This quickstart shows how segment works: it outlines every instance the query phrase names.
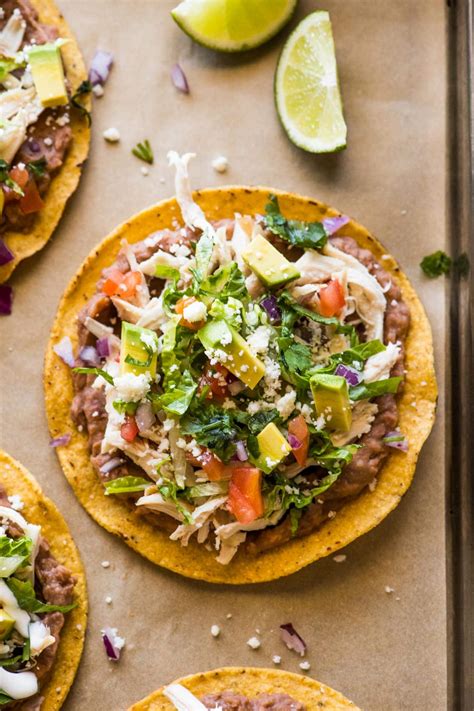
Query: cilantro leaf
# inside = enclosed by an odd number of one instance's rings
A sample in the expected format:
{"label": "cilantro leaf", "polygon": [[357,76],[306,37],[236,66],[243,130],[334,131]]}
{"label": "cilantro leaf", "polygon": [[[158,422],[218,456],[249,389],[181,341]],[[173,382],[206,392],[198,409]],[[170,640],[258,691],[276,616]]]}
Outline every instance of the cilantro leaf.
{"label": "cilantro leaf", "polygon": [[188,413],[180,422],[180,428],[182,433],[186,435],[192,435],[200,445],[207,447],[217,454],[222,461],[227,462],[235,451],[235,446],[234,441],[237,435],[237,429],[234,424],[230,411],[211,405],[204,406],[202,402],[192,413]]}
{"label": "cilantro leaf", "polygon": [[4,705],[9,703],[14,700],[13,698],[7,695],[4,691],[0,689],[0,705]]}
{"label": "cilantro leaf", "polygon": [[37,160],[32,161],[27,164],[27,168],[35,178],[40,178],[46,173],[47,163],[46,159],[43,157]]}
{"label": "cilantro leaf", "polygon": [[420,267],[427,276],[431,278],[436,278],[443,274],[449,274],[452,264],[452,260],[442,249],[424,257],[420,263]]}
{"label": "cilantro leaf", "polygon": [[301,305],[293,298],[289,292],[283,290],[278,299],[278,303],[282,313],[282,331],[283,335],[287,336],[291,334],[293,327],[300,317],[305,317],[323,325],[334,326],[337,333],[342,333],[348,335],[351,341],[351,346],[358,344],[359,340],[354,326],[344,324],[334,317],[325,317]]}
{"label": "cilantro leaf", "polygon": [[22,581],[16,578],[11,578],[5,581],[16,599],[20,608],[30,613],[41,613],[58,611],[65,613],[76,607],[76,603],[63,606],[44,603],[37,599],[34,589],[30,582],[26,581]]}
{"label": "cilantro leaf", "polygon": [[200,283],[200,292],[209,296],[216,297],[221,301],[225,302],[231,297],[238,299],[249,295],[245,283],[245,277],[235,262],[230,263],[221,267]]}
{"label": "cilantro leaf", "polygon": [[288,220],[281,214],[277,197],[274,195],[269,195],[269,202],[265,208],[266,215],[265,220],[266,226],[275,234],[295,246],[303,248],[321,249],[326,244],[328,236],[323,224],[320,222],[305,222],[297,220]]}

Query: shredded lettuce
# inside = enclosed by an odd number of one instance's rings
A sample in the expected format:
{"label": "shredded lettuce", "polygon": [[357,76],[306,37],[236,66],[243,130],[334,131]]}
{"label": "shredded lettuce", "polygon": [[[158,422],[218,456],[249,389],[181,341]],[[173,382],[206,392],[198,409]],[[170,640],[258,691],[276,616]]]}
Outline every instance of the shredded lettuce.
{"label": "shredded lettuce", "polygon": [[64,613],[68,612],[76,607],[76,603],[63,606],[44,603],[37,599],[34,589],[30,582],[26,581],[22,581],[16,578],[9,578],[6,583],[14,595],[20,608],[29,613],[42,613],[59,611]]}
{"label": "shredded lettuce", "polygon": [[367,399],[389,393],[396,394],[402,379],[401,377],[392,377],[390,378],[381,380],[370,383],[362,383],[349,389],[349,396],[352,401],[355,401]]}
{"label": "shredded lettuce", "polygon": [[152,482],[141,477],[129,476],[125,476],[105,482],[105,494],[107,495],[139,492],[144,490],[152,484]]}

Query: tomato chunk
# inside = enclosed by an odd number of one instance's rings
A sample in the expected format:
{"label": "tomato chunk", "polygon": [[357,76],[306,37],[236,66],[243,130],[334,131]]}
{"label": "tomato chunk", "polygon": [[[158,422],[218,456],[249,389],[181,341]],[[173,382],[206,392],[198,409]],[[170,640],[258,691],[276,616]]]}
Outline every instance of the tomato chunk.
{"label": "tomato chunk", "polygon": [[227,465],[221,460],[210,450],[206,448],[202,448],[201,454],[195,455],[188,453],[186,455],[187,460],[200,467],[205,471],[210,481],[218,481],[225,478],[228,470]]}
{"label": "tomato chunk", "polygon": [[344,290],[340,282],[336,279],[331,279],[325,287],[320,290],[319,294],[320,314],[326,317],[332,317],[338,315],[341,311],[345,304],[345,297]]}
{"label": "tomato chunk", "polygon": [[193,296],[189,297],[183,297],[176,303],[175,308],[176,313],[181,315],[180,325],[181,325],[191,330],[197,331],[204,325],[205,321],[203,320],[196,322],[191,322],[186,320],[183,315],[184,309],[188,306],[197,301],[197,299]]}
{"label": "tomato chunk", "polygon": [[29,182],[30,175],[27,169],[18,166],[14,166],[9,172],[9,177],[23,190]]}
{"label": "tomato chunk", "polygon": [[140,272],[130,271],[126,273],[121,272],[118,268],[111,269],[107,278],[102,287],[102,291],[109,296],[118,296],[126,300],[132,298],[136,295],[137,287],[142,283],[142,276]]}
{"label": "tomato chunk", "polygon": [[218,363],[211,366],[209,362],[199,382],[199,391],[202,391],[205,386],[209,386],[209,391],[207,394],[206,399],[219,398],[225,398],[228,394],[229,371],[222,365]]}
{"label": "tomato chunk", "polygon": [[262,478],[262,473],[259,469],[252,467],[235,467],[232,471],[231,481],[229,487],[229,497],[228,504],[231,511],[240,523],[250,523],[259,517],[263,515],[264,510],[263,499],[261,490]]}
{"label": "tomato chunk", "polygon": [[309,444],[309,430],[306,422],[303,416],[300,414],[289,421],[288,430],[289,434],[296,438],[300,443],[299,447],[294,447],[290,440],[290,444],[292,447],[292,451],[295,458],[300,466],[304,466],[307,460]]}
{"label": "tomato chunk", "polygon": [[121,426],[121,435],[124,440],[128,442],[133,442],[138,434],[139,430],[134,416],[130,415],[127,415],[125,421]]}
{"label": "tomato chunk", "polygon": [[34,178],[30,176],[29,182],[23,188],[24,195],[19,199],[19,207],[23,214],[30,214],[38,212],[44,207],[44,203],[40,195]]}

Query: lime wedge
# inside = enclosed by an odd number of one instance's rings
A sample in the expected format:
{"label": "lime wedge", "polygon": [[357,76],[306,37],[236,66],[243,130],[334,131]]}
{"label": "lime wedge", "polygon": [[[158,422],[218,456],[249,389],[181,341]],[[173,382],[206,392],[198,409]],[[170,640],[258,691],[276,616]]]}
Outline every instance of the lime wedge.
{"label": "lime wedge", "polygon": [[209,48],[226,52],[240,52],[259,46],[274,36],[287,23],[295,9],[298,0],[183,0],[171,13],[173,18],[184,32],[197,42]]}
{"label": "lime wedge", "polygon": [[347,130],[343,115],[341,98],[339,89],[334,44],[329,13],[325,11],[317,11],[306,17],[297,27],[289,37],[282,51],[278,64],[275,77],[275,98],[277,110],[282,123],[291,141],[304,150],[315,153],[333,152],[345,148]]}

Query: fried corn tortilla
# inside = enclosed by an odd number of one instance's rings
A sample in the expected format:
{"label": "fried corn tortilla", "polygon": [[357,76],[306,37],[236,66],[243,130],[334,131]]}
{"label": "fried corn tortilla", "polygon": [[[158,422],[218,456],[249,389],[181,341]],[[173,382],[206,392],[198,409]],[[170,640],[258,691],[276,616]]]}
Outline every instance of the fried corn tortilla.
{"label": "fried corn tortilla", "polygon": [[[82,114],[76,110],[72,110],[70,116],[70,126],[72,130],[72,140],[62,165],[54,174],[44,199],[44,207],[37,213],[31,230],[26,233],[9,229],[0,236],[14,256],[13,260],[0,267],[0,283],[6,281],[19,263],[43,248],[52,235],[60,219],[68,200],[77,188],[83,165],[88,155],[90,140],[90,127]],[[53,0],[30,0],[31,5],[37,11],[40,22],[58,28],[59,36],[69,41],[62,48],[61,52],[66,76],[73,95],[87,76],[87,71],[77,42],[62,14]],[[92,101],[90,95],[85,95],[80,100],[85,109],[90,110]]]}
{"label": "fried corn tortilla", "polygon": [[[368,488],[340,509],[335,517],[325,521],[319,529],[302,538],[295,538],[278,547],[255,554],[248,550],[242,551],[226,566],[220,565],[209,551],[191,539],[187,547],[180,546],[143,517],[137,516],[126,502],[117,497],[105,496],[103,486],[91,465],[87,434],[76,429],[70,414],[73,391],[71,371],[54,353],[53,348],[63,337],[70,337],[74,347],[77,343],[76,326],[78,313],[94,293],[102,271],[114,262],[124,238],[132,244],[143,240],[147,235],[182,221],[176,200],[170,198],[136,215],[119,227],[91,252],[70,284],[61,301],[52,331],[45,362],[45,399],[50,430],[53,437],[72,432],[71,444],[56,449],[64,473],[84,507],[101,526],[118,536],[150,561],[183,575],[216,583],[240,584],[262,582],[288,575],[321,558],[334,553],[377,525],[397,506],[412,480],[420,450],[432,427],[435,411],[437,391],[434,369],[431,330],[423,307],[408,279],[385,249],[364,227],[352,220],[343,229],[344,234],[354,239],[360,247],[370,250],[401,288],[402,296],[411,313],[411,325],[406,342],[406,378],[402,394],[397,397],[400,430],[408,437],[410,445],[407,453],[391,450],[374,487]],[[250,215],[263,214],[270,192],[277,195],[283,214],[289,218],[312,221],[338,216],[338,212],[312,199],[264,188],[225,187],[195,192],[194,197],[210,221],[233,217],[235,213]]]}
{"label": "fried corn tortilla", "polygon": [[[340,693],[321,683],[308,677],[284,671],[249,667],[244,668],[234,667],[229,667],[190,676],[181,679],[174,683],[182,685],[198,698],[211,694],[228,691],[253,699],[261,694],[285,694],[304,705],[307,711],[321,708],[330,711],[336,711],[344,709],[351,709],[358,711],[357,707]],[[176,707],[166,698],[162,688],[130,707],[129,711],[173,711]]]}
{"label": "fried corn tortilla", "polygon": [[35,478],[18,462],[0,449],[0,484],[8,494],[19,496],[24,504],[22,514],[29,523],[41,525],[41,535],[49,545],[52,556],[69,570],[75,579],[74,594],[75,607],[65,615],[65,623],[60,634],[60,640],[53,667],[46,678],[46,683],[40,687],[40,694],[44,699],[40,711],[55,711],[61,707],[74,680],[82,654],[86,627],[88,606],[85,574],[79,554],[66,523],[58,509],[43,493]]}

